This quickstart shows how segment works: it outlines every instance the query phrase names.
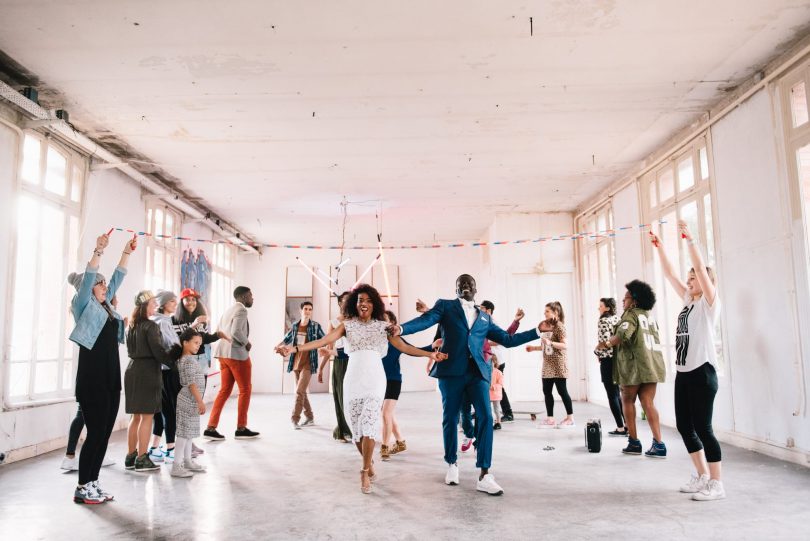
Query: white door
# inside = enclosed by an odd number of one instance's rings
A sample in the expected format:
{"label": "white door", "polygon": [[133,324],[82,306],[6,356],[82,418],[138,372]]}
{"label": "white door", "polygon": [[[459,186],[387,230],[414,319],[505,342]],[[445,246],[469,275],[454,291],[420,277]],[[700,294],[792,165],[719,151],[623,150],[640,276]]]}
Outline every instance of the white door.
{"label": "white door", "polygon": [[[522,307],[526,314],[518,331],[529,330],[531,325],[536,325],[542,320],[545,304],[552,301],[560,301],[566,316],[567,341],[570,348],[572,344],[573,304],[571,273],[537,275],[536,273],[513,273],[509,282],[509,291],[510,307]],[[505,381],[511,401],[542,401],[541,371],[542,367],[542,352],[527,353],[524,346],[509,349],[509,359],[505,376]],[[574,360],[573,351],[569,350],[569,373],[568,388],[573,400],[579,399],[579,371]],[[534,346],[540,342],[531,342]]]}

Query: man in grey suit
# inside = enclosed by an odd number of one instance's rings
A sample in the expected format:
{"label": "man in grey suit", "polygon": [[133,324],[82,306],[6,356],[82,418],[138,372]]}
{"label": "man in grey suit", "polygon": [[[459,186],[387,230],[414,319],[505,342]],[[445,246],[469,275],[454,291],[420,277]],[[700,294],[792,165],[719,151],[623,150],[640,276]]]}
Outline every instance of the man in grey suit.
{"label": "man in grey suit", "polygon": [[222,341],[218,342],[214,354],[220,364],[221,386],[213,405],[207,427],[203,434],[205,438],[214,441],[224,441],[225,437],[216,430],[222,409],[230,396],[235,382],[239,388],[237,428],[235,434],[235,439],[249,439],[258,437],[259,433],[247,428],[247,416],[252,388],[251,379],[252,364],[249,354],[251,347],[249,339],[249,324],[246,310],[253,306],[253,296],[251,290],[244,286],[238,286],[234,291],[235,304],[225,312],[220,321],[219,328],[232,336],[232,342]]}

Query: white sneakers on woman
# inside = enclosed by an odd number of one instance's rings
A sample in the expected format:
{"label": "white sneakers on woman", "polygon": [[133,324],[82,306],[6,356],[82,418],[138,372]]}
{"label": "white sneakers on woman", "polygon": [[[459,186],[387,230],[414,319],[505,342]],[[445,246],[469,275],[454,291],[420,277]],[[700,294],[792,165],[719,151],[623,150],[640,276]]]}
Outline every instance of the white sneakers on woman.
{"label": "white sneakers on woman", "polygon": [[704,489],[708,483],[709,479],[709,475],[703,474],[699,476],[693,475],[688,483],[680,487],[680,492],[685,493],[697,493]]}
{"label": "white sneakers on woman", "polygon": [[447,471],[445,479],[445,483],[448,485],[454,486],[459,484],[459,469],[457,464],[450,464]]}
{"label": "white sneakers on woman", "polygon": [[478,480],[476,488],[479,491],[484,492],[490,495],[495,496],[501,496],[504,492],[503,490],[496,482],[493,475],[488,473],[482,477],[484,478]]}
{"label": "white sneakers on woman", "polygon": [[710,479],[704,489],[692,495],[692,499],[698,501],[710,501],[724,499],[726,496],[722,481]]}

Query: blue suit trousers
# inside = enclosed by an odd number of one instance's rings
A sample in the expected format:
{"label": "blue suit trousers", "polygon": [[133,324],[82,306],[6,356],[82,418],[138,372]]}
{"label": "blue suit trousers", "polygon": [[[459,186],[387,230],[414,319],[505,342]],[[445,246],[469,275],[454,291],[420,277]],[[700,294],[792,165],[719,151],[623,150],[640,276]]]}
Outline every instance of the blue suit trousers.
{"label": "blue suit trousers", "polygon": [[493,436],[493,421],[489,397],[489,382],[483,379],[478,369],[470,366],[466,374],[462,376],[439,378],[439,388],[442,396],[443,412],[443,429],[445,460],[449,465],[457,462],[458,454],[458,431],[457,427],[459,412],[466,395],[475,410],[475,435],[477,443],[477,453],[476,468],[487,468],[491,467]]}

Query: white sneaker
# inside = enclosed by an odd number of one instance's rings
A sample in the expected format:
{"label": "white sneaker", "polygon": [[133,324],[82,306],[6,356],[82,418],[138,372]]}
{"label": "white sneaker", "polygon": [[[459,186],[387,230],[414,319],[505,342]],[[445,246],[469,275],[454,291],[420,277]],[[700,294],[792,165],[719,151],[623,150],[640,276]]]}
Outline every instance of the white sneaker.
{"label": "white sneaker", "polygon": [[315,419],[307,418],[299,425],[301,428],[313,426],[315,425],[314,420]]}
{"label": "white sneaker", "polygon": [[703,474],[699,476],[693,475],[687,484],[683,485],[679,489],[681,493],[690,493],[694,494],[699,492],[706,488],[709,480],[709,475]]}
{"label": "white sneaker", "polygon": [[184,478],[191,477],[195,474],[191,471],[190,471],[183,467],[180,461],[176,461],[172,466],[170,473],[171,477],[177,477]]}
{"label": "white sneaker", "polygon": [[488,493],[489,495],[496,496],[502,495],[504,492],[502,488],[497,484],[492,474],[486,474],[482,479],[478,480],[476,488],[479,491]]}
{"label": "white sneaker", "polygon": [[78,470],[78,458],[75,454],[73,458],[65,456],[62,461],[60,468],[64,470],[70,471],[74,471]]}
{"label": "white sneaker", "polygon": [[113,465],[115,464],[115,460],[109,455],[105,455],[105,456],[102,463],[102,467]]}
{"label": "white sneaker", "polygon": [[206,467],[200,464],[193,460],[187,459],[183,461],[183,467],[189,471],[194,472],[206,472]]}
{"label": "white sneaker", "polygon": [[723,499],[727,496],[726,495],[722,481],[710,479],[704,489],[699,492],[693,494],[692,499],[698,501],[709,501]]}
{"label": "white sneaker", "polygon": [[301,428],[301,426],[293,420],[292,422],[291,420],[294,431],[295,430],[300,430]]}
{"label": "white sneaker", "polygon": [[192,458],[196,458],[200,455],[204,454],[204,450],[198,447],[192,441]]}
{"label": "white sneaker", "polygon": [[459,470],[457,464],[451,464],[448,468],[445,478],[445,483],[448,485],[454,486],[459,484]]}

